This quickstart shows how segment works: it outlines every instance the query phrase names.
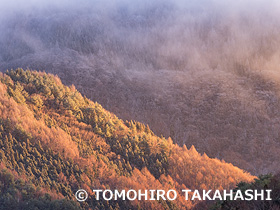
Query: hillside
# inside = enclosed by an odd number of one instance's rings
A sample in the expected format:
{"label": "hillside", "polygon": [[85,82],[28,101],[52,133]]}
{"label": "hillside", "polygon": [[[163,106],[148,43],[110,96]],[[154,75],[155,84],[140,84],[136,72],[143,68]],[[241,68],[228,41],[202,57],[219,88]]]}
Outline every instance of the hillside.
{"label": "hillside", "polygon": [[271,189],[271,196],[272,200],[270,201],[252,201],[248,202],[239,200],[240,201],[231,201],[227,200],[222,202],[218,202],[209,209],[214,210],[223,210],[236,209],[249,210],[253,209],[258,210],[264,209],[269,210],[279,210],[280,208],[280,176],[279,174],[273,175],[269,174],[271,175],[265,175],[261,176],[256,180],[250,184],[246,183],[239,183],[237,188],[234,190],[242,190],[243,192],[247,190],[248,189],[258,190],[265,189]]}
{"label": "hillside", "polygon": [[[231,164],[199,154],[193,146],[188,150],[186,146],[180,147],[169,138],[159,137],[154,134],[147,125],[134,121],[122,121],[113,114],[104,109],[101,105],[88,99],[80,94],[73,85],[69,87],[62,84],[58,77],[50,74],[27,70],[18,69],[8,71],[0,76],[0,156],[1,166],[0,176],[1,186],[0,209],[15,209],[21,206],[23,210],[36,206],[40,209],[62,209],[62,205],[68,209],[122,209],[126,208],[137,209],[181,209],[193,207],[197,204],[185,201],[181,193],[174,203],[162,200],[158,202],[148,201],[96,201],[91,193],[92,189],[177,189],[226,189],[233,188],[237,183],[253,181],[254,177]],[[74,193],[81,188],[85,189],[90,194],[90,198],[84,203],[75,202]]]}
{"label": "hillside", "polygon": [[180,146],[186,145],[189,149],[193,144],[199,153],[205,153],[212,158],[223,159],[255,175],[277,173],[280,159],[280,67],[279,63],[280,51],[280,9],[278,0],[256,0],[233,1],[215,0],[135,0],[131,1],[125,0],[74,0],[66,1],[42,0],[38,3],[33,0],[3,0],[0,10],[0,67],[2,71],[19,68],[41,70],[59,76],[64,84],[69,85],[74,84],[77,89],[88,98],[99,102],[103,107],[124,120],[135,120],[149,125],[155,134],[166,138],[170,137]]}

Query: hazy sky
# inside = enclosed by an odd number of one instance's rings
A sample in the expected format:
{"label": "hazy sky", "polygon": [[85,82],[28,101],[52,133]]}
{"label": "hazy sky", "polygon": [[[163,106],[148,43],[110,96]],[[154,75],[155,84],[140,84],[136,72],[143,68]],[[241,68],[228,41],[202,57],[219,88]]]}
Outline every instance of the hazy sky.
{"label": "hazy sky", "polygon": [[[98,52],[106,57],[110,51],[110,59],[114,63],[122,60],[125,64],[120,68],[132,68],[129,63],[137,64],[137,58],[144,65],[162,69],[221,68],[238,63],[248,65],[252,68],[279,68],[279,62],[276,57],[280,55],[279,39],[280,27],[280,1],[274,0],[267,1],[263,0],[191,0],[187,1],[179,0],[136,0],[132,1],[124,0],[67,0],[58,1],[50,0],[46,1],[32,0],[1,0],[0,15],[1,19],[0,24],[0,48],[5,50],[2,60],[19,58],[26,54],[48,50],[55,44],[60,47],[90,53],[96,56]],[[13,38],[14,41],[7,45]]]}

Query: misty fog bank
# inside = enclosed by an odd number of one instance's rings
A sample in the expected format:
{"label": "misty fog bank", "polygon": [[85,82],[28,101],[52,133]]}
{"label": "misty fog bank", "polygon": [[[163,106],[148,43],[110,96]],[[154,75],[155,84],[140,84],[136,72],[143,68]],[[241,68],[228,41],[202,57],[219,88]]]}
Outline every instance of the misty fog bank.
{"label": "misty fog bank", "polygon": [[1,61],[5,62],[40,53],[44,54],[52,49],[59,49],[63,51],[72,50],[89,58],[88,65],[94,65],[96,57],[112,64],[113,68],[121,69],[136,69],[147,70],[156,69],[179,70],[202,69],[222,69],[235,68],[236,64],[245,66],[250,69],[279,69],[279,49],[278,45],[279,41],[280,23],[279,17],[280,13],[279,3],[275,1],[255,1],[251,0],[225,2],[221,0],[212,1],[208,0],[198,1],[120,1],[75,1],[42,1],[38,3],[34,1],[14,1],[4,4],[1,21]]}

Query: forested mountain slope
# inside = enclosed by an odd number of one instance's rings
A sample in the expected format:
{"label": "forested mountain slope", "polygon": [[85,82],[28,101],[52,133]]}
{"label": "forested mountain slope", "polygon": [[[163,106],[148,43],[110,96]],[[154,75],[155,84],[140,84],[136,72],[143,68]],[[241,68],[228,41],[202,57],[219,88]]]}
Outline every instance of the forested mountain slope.
{"label": "forested mountain slope", "polygon": [[258,210],[264,209],[269,210],[279,210],[280,208],[280,174],[273,175],[269,174],[271,175],[263,175],[259,177],[260,178],[251,183],[250,184],[242,182],[238,184],[237,188],[234,190],[240,190],[244,192],[249,189],[258,190],[267,189],[271,189],[271,200],[267,201],[261,200],[257,200],[251,201],[249,202],[240,200],[236,201],[231,201],[229,200],[218,202],[209,209],[221,210],[240,209],[245,210],[249,210],[253,209]]}
{"label": "forested mountain slope", "polygon": [[279,66],[280,48],[280,6],[277,0],[256,0],[233,1],[215,0],[114,0],[75,0],[63,1],[3,0],[0,10],[0,69],[5,70],[18,67],[42,70],[59,76],[65,85],[73,85],[90,99],[97,101],[105,108],[125,120],[135,120],[149,125],[156,134],[171,138],[181,146],[186,145],[189,149],[193,144],[200,153],[206,153],[209,157],[222,159],[256,175],[277,172],[280,158],[280,70]]}
{"label": "forested mountain slope", "polygon": [[[69,209],[89,208],[96,209],[166,209],[181,209],[192,207],[196,204],[185,200],[181,193],[175,202],[163,201],[106,201],[102,200],[97,202],[91,192],[94,189],[175,189],[179,192],[183,189],[225,189],[232,188],[239,182],[251,182],[254,177],[231,164],[199,154],[193,146],[189,149],[177,145],[169,138],[159,137],[154,134],[147,125],[134,121],[124,122],[111,113],[107,111],[99,104],[84,97],[72,86],[64,86],[58,77],[50,74],[27,70],[18,69],[8,71],[0,76],[0,155],[1,167],[0,176],[1,186],[0,209],[13,209],[21,206],[23,210],[36,206],[40,209],[59,209],[63,207]],[[86,203],[74,202],[74,193],[81,188],[87,190],[90,195]]]}

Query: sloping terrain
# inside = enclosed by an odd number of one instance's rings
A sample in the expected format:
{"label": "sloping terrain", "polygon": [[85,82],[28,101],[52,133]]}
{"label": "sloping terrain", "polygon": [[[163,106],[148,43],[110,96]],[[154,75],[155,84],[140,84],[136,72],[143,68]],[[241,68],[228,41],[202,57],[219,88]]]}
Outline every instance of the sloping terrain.
{"label": "sloping terrain", "polygon": [[256,175],[272,172],[277,172],[280,158],[280,112],[279,73],[280,41],[279,2],[275,0],[257,2],[253,0],[225,2],[221,0],[204,0],[183,2],[179,0],[127,1],[78,1],[56,2],[50,1],[37,4],[33,1],[14,4],[12,0],[1,6],[0,27],[0,69],[4,70],[18,67],[42,70],[58,75],[66,85],[74,84],[77,89],[91,99],[98,102],[124,120],[136,120],[149,125],[156,134],[171,138],[180,145],[195,146],[200,153],[204,152],[213,158],[223,159]]}
{"label": "sloping terrain", "polygon": [[277,175],[265,175],[261,176],[256,180],[250,184],[246,183],[239,183],[236,189],[236,190],[240,190],[244,192],[249,189],[258,190],[266,189],[270,189],[271,191],[271,200],[263,201],[265,200],[256,200],[248,202],[240,200],[236,201],[232,201],[228,200],[220,202],[218,202],[209,209],[223,210],[234,209],[238,209],[249,210],[254,209],[258,210],[262,209],[271,210],[279,210],[280,208],[280,179],[279,174],[275,174]]}
{"label": "sloping terrain", "polygon": [[[181,189],[230,189],[240,182],[251,182],[255,177],[231,164],[199,154],[193,146],[187,150],[187,146],[180,147],[171,140],[156,136],[147,125],[134,121],[122,121],[113,114],[107,111],[99,104],[84,97],[72,86],[64,86],[58,77],[50,74],[27,70],[18,69],[9,71],[0,75],[0,156],[1,166],[0,176],[1,186],[0,207],[4,209],[14,209],[20,206],[24,209],[36,207],[40,209],[80,209],[125,209],[179,209],[195,207],[196,203],[184,200],[184,195],[180,194]],[[175,202],[165,201],[136,201],[130,202],[121,200],[108,202],[104,200],[96,201],[91,189],[163,189],[167,190],[174,189],[178,192],[178,197]],[[90,196],[87,202],[82,203],[72,202],[75,192],[81,188],[87,190]]]}

